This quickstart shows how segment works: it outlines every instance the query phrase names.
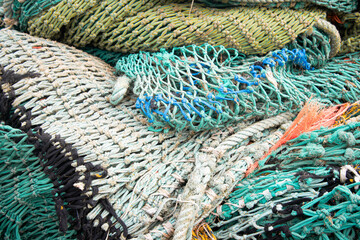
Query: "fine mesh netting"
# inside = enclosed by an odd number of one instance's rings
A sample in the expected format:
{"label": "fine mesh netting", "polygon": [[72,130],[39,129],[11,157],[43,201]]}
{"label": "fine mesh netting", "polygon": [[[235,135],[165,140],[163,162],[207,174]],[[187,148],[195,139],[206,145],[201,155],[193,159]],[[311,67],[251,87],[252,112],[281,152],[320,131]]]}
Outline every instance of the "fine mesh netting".
{"label": "fine mesh netting", "polygon": [[[33,0],[29,0],[24,3],[15,3],[16,9],[7,1],[3,3],[5,13],[9,12],[6,22],[16,25],[23,31],[27,31],[32,35],[49,38],[79,47],[89,46],[116,52],[131,53],[140,51],[157,51],[161,49],[187,45],[208,43],[212,45],[223,45],[227,47],[233,47],[246,54],[265,54],[272,50],[283,47],[298,36],[311,28],[320,18],[324,19],[325,15],[323,10],[312,8],[307,8],[299,10],[281,9],[269,9],[262,7],[248,8],[244,7],[230,8],[210,8],[198,3],[192,4],[186,1],[175,0],[167,1],[119,1],[111,0],[99,1],[63,0],[58,3],[46,1],[39,3]],[[27,17],[33,13],[36,14],[31,18]],[[42,7],[35,8],[35,3]],[[48,8],[49,4],[56,4]]]}

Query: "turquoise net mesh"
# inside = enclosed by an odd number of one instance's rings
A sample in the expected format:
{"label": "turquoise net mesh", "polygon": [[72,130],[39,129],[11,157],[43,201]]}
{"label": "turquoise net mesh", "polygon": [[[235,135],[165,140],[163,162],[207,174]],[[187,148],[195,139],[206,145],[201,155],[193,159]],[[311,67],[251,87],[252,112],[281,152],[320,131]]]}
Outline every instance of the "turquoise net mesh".
{"label": "turquoise net mesh", "polygon": [[60,231],[52,193],[53,185],[50,179],[43,173],[40,160],[36,155],[35,146],[27,142],[28,138],[27,134],[22,131],[0,123],[0,221],[0,239],[9,240],[32,239],[36,240],[49,239],[76,239],[76,231],[70,230],[65,234]]}
{"label": "turquoise net mesh", "polygon": [[[124,73],[134,81],[133,93],[138,96],[136,105],[156,129],[173,128],[178,130],[189,129],[197,131],[223,126],[246,119],[255,118],[262,118],[275,115],[285,111],[299,111],[305,101],[314,96],[320,98],[323,102],[332,103],[352,102],[359,99],[359,84],[357,71],[360,66],[360,54],[356,53],[338,57],[327,62],[330,50],[330,45],[320,43],[319,38],[305,36],[288,47],[306,47],[303,49],[283,50],[270,53],[267,57],[248,57],[245,61],[245,56],[234,49],[230,49],[220,46],[215,47],[207,44],[200,46],[192,46],[176,48],[170,51],[163,50],[156,53],[142,52],[120,58],[116,66],[118,73]],[[315,69],[311,66],[324,66],[319,69]]]}
{"label": "turquoise net mesh", "polygon": [[240,181],[233,192],[229,195],[228,199],[213,212],[207,220],[218,239],[239,239],[245,236],[256,239],[359,239],[360,220],[358,220],[360,206],[359,187],[360,183],[359,166],[360,150],[359,152],[360,123],[356,122],[330,129],[325,128],[301,135],[276,151],[262,161],[262,168],[252,177]]}

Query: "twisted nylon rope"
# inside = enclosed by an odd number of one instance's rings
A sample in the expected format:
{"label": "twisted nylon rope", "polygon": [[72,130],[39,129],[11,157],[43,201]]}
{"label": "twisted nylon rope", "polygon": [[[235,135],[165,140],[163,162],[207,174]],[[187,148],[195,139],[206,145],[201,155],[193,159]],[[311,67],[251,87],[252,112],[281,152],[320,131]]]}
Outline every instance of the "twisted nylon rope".
{"label": "twisted nylon rope", "polygon": [[254,124],[235,134],[224,141],[215,149],[209,149],[207,154],[205,153],[200,153],[196,159],[195,168],[187,183],[181,196],[184,199],[193,203],[188,203],[182,204],[179,216],[178,216],[175,228],[174,239],[189,239],[195,221],[198,216],[197,215],[198,209],[196,209],[196,204],[200,204],[208,184],[215,169],[217,164],[216,162],[221,159],[224,153],[228,150],[242,144],[245,140],[254,135],[265,130],[279,125],[290,119],[291,114],[283,114],[276,117],[264,120]]}

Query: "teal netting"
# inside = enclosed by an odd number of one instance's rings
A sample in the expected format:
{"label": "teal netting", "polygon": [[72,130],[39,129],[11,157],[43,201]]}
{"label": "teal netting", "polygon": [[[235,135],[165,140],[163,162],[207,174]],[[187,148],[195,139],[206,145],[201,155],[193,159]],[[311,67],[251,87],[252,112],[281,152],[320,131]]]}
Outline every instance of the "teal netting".
{"label": "teal netting", "polygon": [[[360,66],[360,53],[356,53],[345,56],[335,58],[325,63],[330,50],[330,46],[316,47],[311,47],[311,40],[307,40],[293,45],[297,46],[306,43],[309,54],[303,50],[284,50],[272,52],[268,57],[262,58],[252,57],[245,60],[245,56],[233,49],[227,49],[221,46],[215,47],[208,45],[175,48],[171,51],[163,50],[157,53],[143,52],[120,58],[116,68],[118,72],[122,72],[135,81],[133,91],[138,97],[136,105],[156,128],[165,128],[170,127],[180,130],[187,128],[196,131],[218,127],[226,126],[231,123],[255,117],[262,118],[278,114],[287,111],[298,111],[304,102],[312,96],[316,96],[325,102],[332,103],[354,102],[359,99],[360,89],[358,70]],[[307,54],[316,67],[325,64],[323,68],[313,70],[308,62]]]}
{"label": "teal netting", "polygon": [[44,10],[52,6],[53,6],[62,1],[63,0],[29,0],[23,1],[15,0],[14,2],[13,0],[12,13],[12,18],[17,19],[18,23],[18,28],[22,31],[26,31],[27,27],[27,24],[30,18],[39,14]]}
{"label": "teal netting", "polygon": [[0,124],[0,239],[9,240],[32,239],[30,240],[57,239],[74,239],[76,236],[76,232],[72,230],[67,231],[66,235],[59,231],[59,226],[52,193],[53,185],[50,180],[42,171],[40,160],[35,154],[35,147],[31,144],[26,143],[28,138],[26,134],[20,130],[12,128],[8,126]]}
{"label": "teal netting", "polygon": [[359,239],[360,221],[360,193],[359,189],[360,181],[359,168],[356,167],[360,162],[360,124],[358,122],[330,129],[325,128],[301,135],[276,151],[262,161],[262,165],[267,162],[252,178],[245,179],[239,182],[235,189],[224,203],[213,212],[207,220],[218,239],[240,239],[245,236],[251,239],[345,239]]}

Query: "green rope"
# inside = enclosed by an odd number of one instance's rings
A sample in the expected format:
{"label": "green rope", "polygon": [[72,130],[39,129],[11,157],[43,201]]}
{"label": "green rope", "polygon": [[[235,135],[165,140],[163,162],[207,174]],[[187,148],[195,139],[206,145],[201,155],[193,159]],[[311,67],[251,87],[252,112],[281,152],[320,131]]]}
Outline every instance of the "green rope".
{"label": "green rope", "polygon": [[29,0],[23,1],[15,0],[13,4],[13,18],[18,20],[19,25],[18,26],[19,30],[24,31],[26,31],[28,22],[30,18],[39,14],[46,9],[57,4],[63,0]]}
{"label": "green rope", "polygon": [[32,239],[74,239],[76,235],[76,231],[70,230],[65,234],[58,230],[58,224],[53,197],[51,193],[53,186],[50,179],[43,173],[40,161],[34,152],[34,146],[27,143],[27,135],[20,130],[12,128],[8,126],[0,124],[0,221],[0,238],[9,240]]}

